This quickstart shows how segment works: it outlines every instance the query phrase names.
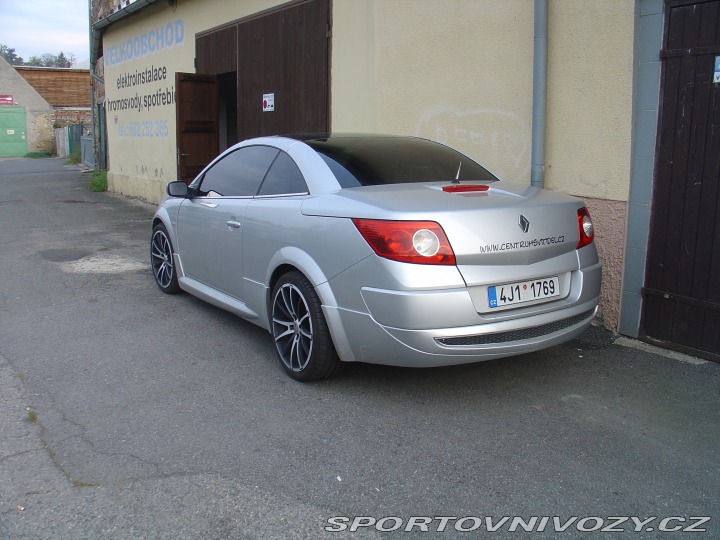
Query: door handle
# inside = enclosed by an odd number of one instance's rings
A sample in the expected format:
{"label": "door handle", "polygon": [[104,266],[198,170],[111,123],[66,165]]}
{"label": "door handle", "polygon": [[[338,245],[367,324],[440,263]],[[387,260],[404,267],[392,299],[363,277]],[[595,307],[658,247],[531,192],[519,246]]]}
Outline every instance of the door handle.
{"label": "door handle", "polygon": [[177,164],[180,165],[181,159],[181,158],[190,156],[190,154],[180,152],[179,147],[176,151],[177,155]]}
{"label": "door handle", "polygon": [[232,220],[229,220],[225,222],[229,227],[234,228],[239,228],[243,225],[240,222]]}

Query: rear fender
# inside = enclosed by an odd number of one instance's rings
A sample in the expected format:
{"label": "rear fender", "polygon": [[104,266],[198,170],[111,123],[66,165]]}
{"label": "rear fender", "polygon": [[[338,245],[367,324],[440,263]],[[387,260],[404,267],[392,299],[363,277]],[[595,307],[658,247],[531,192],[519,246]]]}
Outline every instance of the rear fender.
{"label": "rear fender", "polygon": [[327,284],[328,279],[313,258],[306,252],[294,246],[288,246],[281,249],[273,256],[269,262],[263,284],[247,279],[244,288],[247,293],[246,297],[248,305],[260,315],[260,319],[269,323],[269,309],[274,282],[280,277],[276,272],[282,267],[292,267],[304,275],[311,283],[315,289],[323,305],[337,307],[337,301],[331,289]]}

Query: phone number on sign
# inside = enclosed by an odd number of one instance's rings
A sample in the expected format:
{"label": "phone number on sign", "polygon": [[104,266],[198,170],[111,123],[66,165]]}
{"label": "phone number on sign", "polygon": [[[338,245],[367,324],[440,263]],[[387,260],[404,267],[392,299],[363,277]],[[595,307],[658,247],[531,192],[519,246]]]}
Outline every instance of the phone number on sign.
{"label": "phone number on sign", "polygon": [[169,133],[168,123],[166,119],[165,121],[135,121],[117,125],[120,137],[167,137]]}

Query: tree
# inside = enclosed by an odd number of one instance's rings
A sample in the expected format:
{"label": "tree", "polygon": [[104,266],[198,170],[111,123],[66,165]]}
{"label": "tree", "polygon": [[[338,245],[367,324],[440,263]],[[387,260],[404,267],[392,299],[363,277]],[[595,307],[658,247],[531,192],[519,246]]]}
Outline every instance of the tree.
{"label": "tree", "polygon": [[4,44],[0,44],[0,54],[6,61],[12,65],[23,65],[24,63],[23,58],[16,55],[14,47],[13,49]]}
{"label": "tree", "polygon": [[65,68],[70,67],[70,63],[67,59],[62,51],[61,50],[57,57],[55,63],[56,67],[60,67]]}
{"label": "tree", "polygon": [[70,53],[67,57],[61,50],[55,60],[55,67],[70,68],[76,61],[74,54]]}
{"label": "tree", "polygon": [[44,67],[55,67],[57,56],[53,54],[49,53],[43,53],[40,58],[42,63],[41,65]]}
{"label": "tree", "polygon": [[66,56],[62,51],[57,55],[46,53],[38,57],[34,55],[30,57],[26,63],[22,64],[23,65],[39,67],[54,67],[67,68],[72,67],[72,65],[76,63],[75,55],[71,53]]}

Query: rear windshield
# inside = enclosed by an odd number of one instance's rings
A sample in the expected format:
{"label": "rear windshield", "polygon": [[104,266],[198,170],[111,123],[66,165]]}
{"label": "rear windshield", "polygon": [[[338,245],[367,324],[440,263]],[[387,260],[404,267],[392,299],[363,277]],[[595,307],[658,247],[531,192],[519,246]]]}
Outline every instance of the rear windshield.
{"label": "rear windshield", "polygon": [[363,186],[455,180],[492,181],[498,179],[480,165],[466,156],[446,146],[423,139],[394,137],[369,137],[333,137],[326,139],[307,140],[303,141],[318,152],[335,175],[343,188]]}

